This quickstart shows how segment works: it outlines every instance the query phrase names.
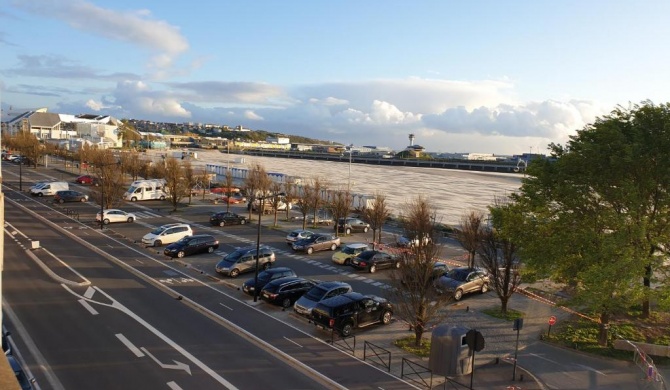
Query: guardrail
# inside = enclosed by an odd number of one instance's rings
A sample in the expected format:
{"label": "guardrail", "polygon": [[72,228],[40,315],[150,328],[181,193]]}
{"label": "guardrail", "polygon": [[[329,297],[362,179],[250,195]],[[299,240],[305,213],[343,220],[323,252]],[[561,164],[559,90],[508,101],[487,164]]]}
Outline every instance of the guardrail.
{"label": "guardrail", "polygon": [[[408,359],[403,357],[402,359],[401,374],[401,379],[406,379],[421,385],[426,386],[430,389],[432,389],[433,380],[433,376],[432,372],[429,368],[414,362]],[[425,381],[427,380],[421,375],[426,373],[430,373],[429,383]],[[406,366],[410,373],[405,373]],[[421,380],[419,381],[413,378],[418,378]]]}
{"label": "guardrail", "polygon": [[[365,340],[364,345],[363,360],[368,360],[368,348],[370,349],[371,357],[376,358],[371,360],[373,363],[381,366],[386,368],[389,373],[391,370],[391,352],[381,347],[371,343]],[[388,357],[386,363],[383,358],[384,355]]]}

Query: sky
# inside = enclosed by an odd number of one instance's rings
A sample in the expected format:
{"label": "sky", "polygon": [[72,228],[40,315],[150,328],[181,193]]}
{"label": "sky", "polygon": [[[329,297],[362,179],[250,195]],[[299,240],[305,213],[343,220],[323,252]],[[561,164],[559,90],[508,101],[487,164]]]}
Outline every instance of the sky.
{"label": "sky", "polygon": [[566,144],[570,136],[617,108],[646,102],[667,103],[670,92],[670,54],[662,42],[670,35],[670,1],[574,0],[455,1],[451,0],[398,1],[394,0],[286,1],[267,0],[245,1],[213,0],[178,1],[152,0],[0,0],[0,101],[4,120],[13,114],[42,107],[57,113],[110,115],[122,119],[142,119],[163,122],[229,125],[361,146],[370,145],[402,150],[409,144],[409,133],[429,152],[514,154],[546,152],[550,143]]}

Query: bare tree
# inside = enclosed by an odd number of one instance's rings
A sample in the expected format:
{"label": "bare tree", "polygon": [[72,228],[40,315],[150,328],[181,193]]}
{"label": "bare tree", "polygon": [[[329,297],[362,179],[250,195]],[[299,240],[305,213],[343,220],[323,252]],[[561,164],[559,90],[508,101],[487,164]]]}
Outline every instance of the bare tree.
{"label": "bare tree", "polygon": [[286,219],[288,222],[289,218],[290,210],[288,206],[295,204],[298,197],[298,191],[297,186],[295,182],[287,182],[284,186],[284,190],[285,194],[284,198],[287,205],[285,211],[286,215]]}
{"label": "bare tree", "polygon": [[166,181],[165,187],[168,198],[172,204],[173,210],[171,211],[177,211],[178,204],[182,199],[190,194],[190,187],[188,182],[185,178],[183,167],[180,163],[182,161],[172,158],[166,159],[165,168],[165,175],[164,177]]}
{"label": "bare tree", "polygon": [[[402,259],[402,266],[391,273],[391,283],[393,288],[388,290],[389,299],[394,302],[396,315],[407,323],[414,332],[416,347],[421,345],[423,333],[433,325],[439,323],[446,317],[447,313],[444,309],[450,298],[446,295],[437,294],[432,284],[434,276],[434,261],[440,249],[436,240],[419,240],[418,244],[405,251],[397,253]],[[403,215],[402,222],[407,231],[413,231],[421,236],[434,237],[437,233],[435,218],[435,213],[432,206],[420,195],[417,199],[407,204]]]}
{"label": "bare tree", "polygon": [[137,181],[141,172],[143,163],[138,152],[134,151],[129,151],[131,152],[122,153],[121,158],[121,168],[123,172],[131,176],[132,181]]}
{"label": "bare tree", "polygon": [[306,227],[307,215],[309,215],[312,211],[311,207],[312,203],[310,200],[314,195],[315,191],[310,181],[306,181],[300,188],[299,194],[296,200],[296,205],[299,209],[302,216],[302,229],[304,230]]}
{"label": "bare tree", "polygon": [[226,170],[225,178],[226,194],[227,195],[226,202],[226,211],[229,212],[230,210],[230,197],[231,199],[233,193],[234,179],[231,170]]}
{"label": "bare tree", "polygon": [[[278,210],[279,206],[282,202],[282,197],[278,196],[274,196],[268,200],[273,207],[274,217],[274,221],[273,226],[277,226],[278,216]],[[269,189],[271,193],[276,195],[280,193],[282,189],[282,185],[276,182],[272,182]],[[286,208],[288,209],[288,204],[286,204]]]}
{"label": "bare tree", "polygon": [[318,217],[317,212],[327,203],[322,194],[327,191],[327,182],[320,178],[316,177],[311,180],[311,190],[309,193],[305,193],[305,199],[307,203],[307,207],[313,215],[313,227],[317,228]]}
{"label": "bare tree", "polygon": [[90,194],[91,198],[105,208],[110,208],[121,203],[121,199],[124,192],[124,175],[120,168],[121,163],[109,149],[93,149],[88,152],[90,161],[93,165],[92,170],[94,175],[98,177],[99,186],[93,188]]}
{"label": "bare tree", "polygon": [[[386,201],[386,196],[381,193],[377,192],[372,207],[366,207],[363,211],[363,218],[369,223],[373,233],[373,243],[381,243],[382,228],[384,224],[390,216],[390,210]],[[380,233],[377,235],[377,230]]]}
{"label": "bare tree", "polygon": [[485,233],[484,216],[481,212],[472,211],[461,218],[461,226],[456,233],[456,239],[466,251],[468,254],[468,263],[470,268],[474,267],[477,250],[481,243]]}
{"label": "bare tree", "polygon": [[[340,218],[346,218],[349,213],[351,206],[352,198],[351,193],[347,190],[335,192],[329,205],[329,209],[331,213],[335,223],[335,225]],[[339,237],[339,231],[336,227],[335,232]]]}
{"label": "bare tree", "polygon": [[[249,219],[251,219],[252,206],[258,197],[264,196],[270,187],[271,181],[264,167],[260,163],[255,163],[249,169],[247,178],[245,180],[245,185],[249,198]],[[259,208],[258,212],[262,214],[263,210]],[[259,202],[258,207],[262,207],[262,202]]]}
{"label": "bare tree", "polygon": [[188,203],[190,204],[192,203],[193,189],[197,186],[198,182],[198,176],[194,169],[190,160],[182,160],[182,172],[184,183],[188,190],[188,199],[189,199]]}

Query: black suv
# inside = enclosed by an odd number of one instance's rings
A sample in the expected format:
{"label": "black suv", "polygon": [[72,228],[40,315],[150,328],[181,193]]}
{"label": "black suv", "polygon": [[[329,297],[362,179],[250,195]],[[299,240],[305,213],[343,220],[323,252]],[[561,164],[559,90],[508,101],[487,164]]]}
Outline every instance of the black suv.
{"label": "black suv", "polygon": [[219,241],[214,237],[210,235],[193,235],[182,238],[178,241],[167,246],[164,250],[164,255],[174,258],[175,257],[182,258],[187,255],[206,252],[210,253],[219,248]]}
{"label": "black suv", "polygon": [[359,328],[378,323],[385,325],[389,324],[392,318],[393,312],[392,306],[386,299],[371,295],[364,295],[354,292],[351,292],[329,298],[318,303],[312,311],[312,319],[315,324],[325,329],[335,330],[344,337],[349,336],[354,328]]}
{"label": "black suv", "polygon": [[286,278],[276,279],[267,283],[260,293],[261,299],[269,303],[282,306],[284,308],[290,308],[302,295],[308,291],[318,283],[318,281],[297,277],[284,277]]}
{"label": "black suv", "polygon": [[339,218],[337,223],[335,226],[338,232],[346,233],[344,234],[348,235],[354,232],[360,232],[367,233],[370,228],[369,224],[357,218],[353,218]]}
{"label": "black suv", "polygon": [[215,213],[210,216],[210,224],[216,226],[222,227],[226,225],[238,224],[243,225],[247,222],[246,216],[239,215],[235,213],[223,211]]}
{"label": "black suv", "polygon": [[258,274],[256,283],[256,278],[251,278],[244,282],[242,288],[243,292],[249,295],[254,296],[256,289],[262,290],[266,284],[273,280],[288,277],[293,277],[297,275],[292,269],[285,267],[277,267],[268,269]]}

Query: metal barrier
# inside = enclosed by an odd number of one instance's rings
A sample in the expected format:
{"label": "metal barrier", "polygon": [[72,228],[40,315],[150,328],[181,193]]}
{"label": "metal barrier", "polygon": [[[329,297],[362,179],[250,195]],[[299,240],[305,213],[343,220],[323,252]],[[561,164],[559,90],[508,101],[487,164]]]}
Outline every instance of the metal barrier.
{"label": "metal barrier", "polygon": [[634,348],[634,355],[633,362],[644,372],[647,382],[656,390],[667,390],[667,386],[664,379],[658,371],[651,357],[630,341],[623,339]]}
{"label": "metal barrier", "polygon": [[[369,346],[371,352],[372,352],[371,356],[375,358],[371,361],[376,364],[387,368],[387,371],[390,372],[391,370],[391,352],[383,348],[366,341],[364,341],[364,349],[363,360],[367,360],[367,351]],[[384,362],[383,355],[388,356],[387,362]]]}
{"label": "metal barrier", "polygon": [[[432,372],[429,368],[413,362],[403,357],[402,359],[401,374],[400,379],[407,379],[413,382],[427,387],[432,390],[433,376]],[[421,375],[426,373],[430,373],[429,383],[425,381],[427,380]],[[409,373],[405,373],[406,366],[408,369]],[[419,377],[420,381],[414,379]],[[446,381],[445,384],[446,387]]]}
{"label": "metal barrier", "polygon": [[[77,220],[78,222],[80,221],[80,217],[79,212],[73,209],[70,209],[66,207],[62,207],[62,213],[64,214],[70,218]],[[60,206],[60,204],[52,201],[51,203],[56,206]]]}
{"label": "metal barrier", "polygon": [[[356,336],[352,335],[345,337],[341,337],[338,333],[333,330],[331,333],[331,338],[329,341],[332,345],[349,352],[353,355],[355,355],[356,343]],[[349,339],[353,339],[353,346],[349,341]]]}

